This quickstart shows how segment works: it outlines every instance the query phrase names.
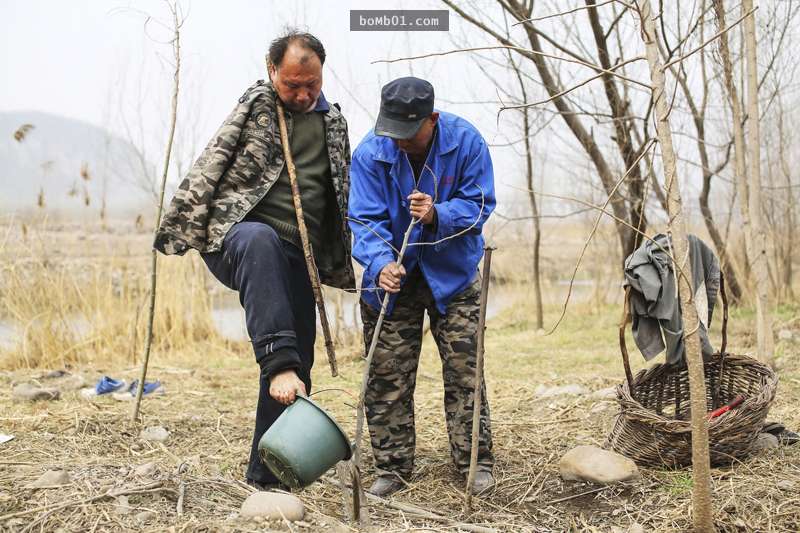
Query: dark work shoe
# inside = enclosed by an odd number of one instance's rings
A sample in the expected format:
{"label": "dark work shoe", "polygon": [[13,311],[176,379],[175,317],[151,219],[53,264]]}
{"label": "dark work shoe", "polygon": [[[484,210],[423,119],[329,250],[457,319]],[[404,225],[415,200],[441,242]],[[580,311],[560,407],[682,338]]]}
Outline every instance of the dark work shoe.
{"label": "dark work shoe", "polygon": [[397,477],[388,475],[380,475],[373,483],[367,492],[376,496],[383,497],[387,497],[403,488],[404,485]]}
{"label": "dark work shoe", "polygon": [[279,490],[287,492],[291,492],[291,489],[287,486],[279,482],[271,483],[262,483],[254,480],[248,479],[246,481],[247,485],[251,486],[259,491],[266,491]]}
{"label": "dark work shoe", "polygon": [[472,495],[479,495],[487,492],[495,487],[495,480],[491,471],[476,471],[472,489]]}
{"label": "dark work shoe", "polygon": [[767,433],[774,435],[782,445],[791,445],[800,442],[800,435],[797,433],[787,429],[781,422],[766,422],[761,431]]}

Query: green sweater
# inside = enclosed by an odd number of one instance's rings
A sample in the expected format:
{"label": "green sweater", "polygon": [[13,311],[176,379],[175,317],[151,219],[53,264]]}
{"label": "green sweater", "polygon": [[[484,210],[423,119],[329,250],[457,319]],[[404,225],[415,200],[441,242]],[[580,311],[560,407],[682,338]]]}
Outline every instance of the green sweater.
{"label": "green sweater", "polygon": [[[334,193],[332,188],[323,112],[312,111],[307,113],[292,113],[293,126],[290,139],[290,146],[296,169],[297,180],[300,191],[305,223],[308,231],[309,239],[317,257],[322,245],[323,221],[331,208],[335,206]],[[287,166],[285,165],[278,179],[262,200],[251,211],[245,219],[264,222],[271,226],[281,238],[302,249]]]}

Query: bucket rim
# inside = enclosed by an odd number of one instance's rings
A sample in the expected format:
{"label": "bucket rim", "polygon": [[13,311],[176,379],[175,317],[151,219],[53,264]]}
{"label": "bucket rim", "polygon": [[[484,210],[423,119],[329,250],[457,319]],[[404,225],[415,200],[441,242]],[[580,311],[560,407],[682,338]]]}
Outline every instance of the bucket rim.
{"label": "bucket rim", "polygon": [[330,414],[318,404],[308,397],[297,394],[296,400],[303,400],[309,403],[326,417],[334,426],[338,431],[345,444],[346,450],[346,456],[341,460],[349,460],[352,458],[353,452],[350,442],[344,430]]}

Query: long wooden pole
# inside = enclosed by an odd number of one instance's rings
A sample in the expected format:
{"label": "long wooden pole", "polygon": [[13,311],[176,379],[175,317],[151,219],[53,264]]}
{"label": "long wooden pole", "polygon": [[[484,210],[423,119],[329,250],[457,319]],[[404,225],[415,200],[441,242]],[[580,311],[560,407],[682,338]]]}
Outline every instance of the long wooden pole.
{"label": "long wooden pole", "polygon": [[337,377],[338,371],[332,336],[325,309],[325,305],[319,275],[315,261],[304,218],[299,186],[297,182],[295,167],[289,144],[288,133],[283,107],[280,102],[276,102],[281,141],[290,181],[296,216],[307,268],[323,331],[325,345],[332,376]]}
{"label": "long wooden pole", "polygon": [[[180,30],[181,22],[178,17],[177,8],[173,2],[169,5],[173,16],[174,32],[173,47],[175,66],[173,77],[173,88],[171,102],[171,110],[170,125],[163,164],[160,192],[155,221],[155,231],[158,231],[162,213],[168,172],[176,125],[180,75]],[[131,414],[131,421],[135,422],[138,418],[150,356],[153,336],[157,281],[157,251],[153,248],[151,259],[149,305],[147,328],[143,360],[135,398]]]}
{"label": "long wooden pole", "polygon": [[[381,307],[362,372],[362,380],[357,413],[355,440],[354,467],[354,489],[353,494],[355,519],[360,520],[360,510],[364,505],[363,488],[360,478],[360,453],[365,415],[365,398],[368,385],[369,373],[390,297],[390,293],[386,292],[383,298]],[[403,242],[396,261],[398,264],[402,264],[403,258],[408,246],[408,242],[413,229],[419,220],[413,217],[404,235]]]}
{"label": "long wooden pole", "polygon": [[477,337],[475,378],[473,400],[473,411],[471,445],[470,461],[465,492],[465,508],[468,513],[471,509],[472,499],[472,489],[476,472],[478,455],[482,399],[482,393],[484,358],[484,344],[486,312],[490,279],[491,257],[494,247],[486,246],[484,250],[483,270],[482,274]]}
{"label": "long wooden pole", "polygon": [[655,123],[661,150],[668,199],[669,229],[671,234],[675,260],[680,268],[673,269],[678,279],[680,306],[682,315],[684,344],[690,387],[693,491],[692,504],[692,517],[694,532],[703,533],[714,531],[711,497],[711,485],[705,378],[699,335],[699,317],[693,300],[694,292],[689,257],[689,246],[670,126],[669,121],[669,107],[666,99],[664,66],[661,61],[656,40],[657,36],[650,0],[643,0],[640,4],[642,33],[652,84],[652,93],[655,110]]}

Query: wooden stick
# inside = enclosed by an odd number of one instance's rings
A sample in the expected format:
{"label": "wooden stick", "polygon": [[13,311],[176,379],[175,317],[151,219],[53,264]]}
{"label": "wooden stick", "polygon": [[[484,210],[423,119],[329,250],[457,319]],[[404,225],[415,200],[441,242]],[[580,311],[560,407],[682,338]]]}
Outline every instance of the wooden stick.
{"label": "wooden stick", "polygon": [[625,333],[627,324],[631,322],[630,303],[630,286],[626,287],[625,286],[623,311],[619,329],[619,342],[626,378],[631,396],[635,399],[634,383],[629,360],[629,355],[626,344]]}
{"label": "wooden stick", "polygon": [[[413,515],[417,517],[450,525],[460,530],[469,531],[479,533],[497,533],[497,530],[492,528],[473,524],[459,522],[410,504],[396,502],[368,493],[367,492],[366,497],[383,505],[389,508]],[[341,487],[341,483],[329,477],[325,477],[324,480]]]}
{"label": "wooden stick", "polygon": [[484,262],[482,275],[477,336],[477,347],[475,376],[473,400],[473,411],[471,444],[470,463],[465,491],[465,511],[470,512],[472,503],[472,491],[477,465],[482,398],[485,324],[487,302],[490,279],[491,257],[494,247],[486,246],[484,250]]}
{"label": "wooden stick", "polygon": [[176,512],[178,517],[182,517],[184,512],[185,488],[185,481],[180,481],[178,492],[178,498],[176,506]]}
{"label": "wooden stick", "polygon": [[349,471],[347,462],[340,461],[336,466],[335,470],[341,487],[344,513],[348,520],[352,521],[355,515],[351,500],[348,493],[347,486],[347,481],[350,473]]}
{"label": "wooden stick", "polygon": [[[367,355],[364,365],[357,414],[354,457],[354,481],[353,500],[354,516],[356,520],[360,520],[360,509],[364,507],[363,487],[360,476],[360,453],[365,414],[365,398],[367,390],[369,374],[374,354],[388,305],[390,293],[386,292],[384,296]],[[408,247],[408,242],[413,229],[419,220],[413,217],[404,235],[403,242],[397,258],[397,264],[402,264],[403,257]]]}
{"label": "wooden stick", "polygon": [[297,182],[295,167],[289,144],[287,127],[282,104],[276,101],[281,141],[290,181],[297,222],[307,268],[320,318],[323,331],[325,345],[332,376],[336,377],[338,373],[337,365],[333,342],[326,313],[319,275],[314,259],[312,248],[305,223],[302,206],[299,186]]}
{"label": "wooden stick", "polygon": [[135,487],[109,490],[100,494],[95,496],[77,500],[72,500],[52,506],[46,505],[35,508],[0,516],[0,523],[10,519],[44,511],[50,512],[72,506],[93,503],[108,498],[115,498],[119,496],[152,491],[159,489],[163,486],[163,481],[158,481]]}
{"label": "wooden stick", "polygon": [[607,486],[598,487],[593,489],[588,490],[580,493],[571,495],[553,500],[549,501],[544,505],[552,505],[556,503],[559,503],[584,496],[590,494],[596,493],[611,487],[607,485]]}

